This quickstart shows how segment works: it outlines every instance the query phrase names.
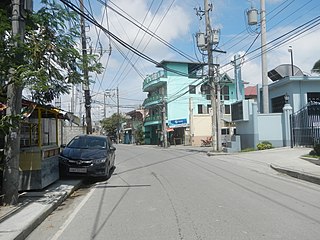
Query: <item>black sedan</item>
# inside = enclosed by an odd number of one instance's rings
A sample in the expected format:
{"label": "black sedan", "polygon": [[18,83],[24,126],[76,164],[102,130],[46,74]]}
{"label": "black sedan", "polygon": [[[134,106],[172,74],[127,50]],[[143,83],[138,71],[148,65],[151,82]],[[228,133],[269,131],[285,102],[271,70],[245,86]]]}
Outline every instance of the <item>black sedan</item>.
{"label": "black sedan", "polygon": [[115,152],[116,148],[112,144],[112,142],[109,137],[105,136],[93,135],[80,135],[73,138],[66,146],[62,146],[63,148],[59,158],[60,176],[81,176],[104,177],[109,178],[115,165]]}

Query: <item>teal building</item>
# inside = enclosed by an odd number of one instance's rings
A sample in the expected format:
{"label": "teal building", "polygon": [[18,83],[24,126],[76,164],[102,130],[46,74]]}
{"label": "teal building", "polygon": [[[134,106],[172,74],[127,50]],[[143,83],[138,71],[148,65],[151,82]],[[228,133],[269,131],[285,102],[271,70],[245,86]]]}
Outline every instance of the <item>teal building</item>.
{"label": "teal building", "polygon": [[[207,77],[205,72],[206,64],[201,63],[170,61],[161,61],[157,67],[161,67],[162,69],[146,77],[143,82],[143,91],[148,93],[146,98],[143,103],[143,107],[146,109],[147,115],[144,121],[145,135],[145,144],[155,145],[160,144],[163,118],[165,111],[165,119],[168,135],[168,141],[172,144],[190,144],[190,112],[192,108],[191,114],[195,115],[200,114],[209,114],[211,110],[210,91],[207,81]],[[237,100],[236,83],[226,74],[220,76],[221,90],[221,101],[223,114],[221,114],[223,121],[231,121],[230,110],[230,104]],[[243,84],[239,84],[243,94]]]}

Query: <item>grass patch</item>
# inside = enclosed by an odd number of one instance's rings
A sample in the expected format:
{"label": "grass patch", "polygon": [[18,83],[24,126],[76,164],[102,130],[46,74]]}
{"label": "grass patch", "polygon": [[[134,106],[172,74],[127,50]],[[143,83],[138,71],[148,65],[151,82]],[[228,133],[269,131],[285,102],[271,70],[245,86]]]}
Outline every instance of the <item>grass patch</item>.
{"label": "grass patch", "polygon": [[240,151],[243,152],[249,152],[256,151],[256,149],[252,148],[247,148]]}
{"label": "grass patch", "polygon": [[320,156],[307,154],[308,155],[303,155],[303,157],[311,158],[316,159],[320,159]]}

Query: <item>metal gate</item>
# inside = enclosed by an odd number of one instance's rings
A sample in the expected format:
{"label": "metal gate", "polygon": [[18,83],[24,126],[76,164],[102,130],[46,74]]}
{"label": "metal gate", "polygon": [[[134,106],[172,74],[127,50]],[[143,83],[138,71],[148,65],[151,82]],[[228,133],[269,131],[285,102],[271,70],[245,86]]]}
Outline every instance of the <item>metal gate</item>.
{"label": "metal gate", "polygon": [[291,146],[303,146],[312,147],[316,143],[320,143],[320,102],[310,102],[309,104],[297,112],[291,115],[291,130],[292,128],[291,137],[292,135],[291,142]]}

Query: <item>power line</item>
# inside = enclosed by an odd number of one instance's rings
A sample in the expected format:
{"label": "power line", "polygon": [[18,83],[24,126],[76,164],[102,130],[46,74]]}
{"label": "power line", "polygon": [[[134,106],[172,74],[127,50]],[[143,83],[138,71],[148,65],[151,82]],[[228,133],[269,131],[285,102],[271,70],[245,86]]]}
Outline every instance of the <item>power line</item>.
{"label": "power line", "polygon": [[[138,21],[136,20],[131,16],[126,13],[125,13],[128,17],[125,16],[115,9],[109,5],[107,3],[106,5],[100,0],[96,0],[99,2],[102,4],[103,4],[111,10],[115,12],[122,17],[135,26],[142,29],[144,31],[151,36],[171,49],[177,53],[190,61],[192,61],[197,60],[182,51],[175,47],[171,44],[163,39],[153,32],[152,32],[144,26],[138,23]],[[116,6],[118,5],[114,4],[111,0],[109,0],[110,3]],[[130,20],[129,18],[130,16]]]}

